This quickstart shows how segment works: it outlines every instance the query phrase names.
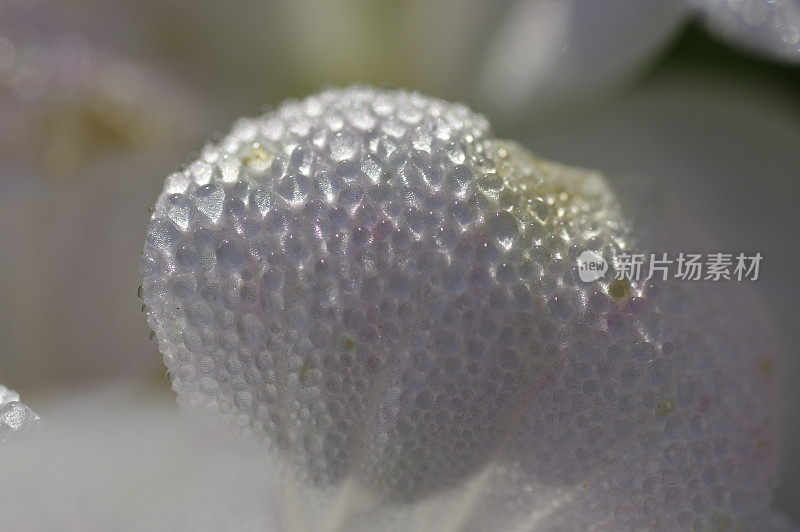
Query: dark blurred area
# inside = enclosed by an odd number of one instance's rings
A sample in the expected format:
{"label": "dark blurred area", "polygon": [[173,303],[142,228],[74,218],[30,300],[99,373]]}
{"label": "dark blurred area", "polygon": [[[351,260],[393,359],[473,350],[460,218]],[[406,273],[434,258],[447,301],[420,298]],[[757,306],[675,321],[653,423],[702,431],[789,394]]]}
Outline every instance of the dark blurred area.
{"label": "dark blurred area", "polygon": [[603,171],[615,187],[633,180],[675,202],[726,251],[758,251],[765,257],[762,278],[754,286],[773,323],[783,354],[781,479],[774,504],[798,522],[800,515],[800,392],[793,382],[800,375],[797,282],[800,180],[800,24],[800,9],[778,13],[772,2],[750,1],[727,13],[717,2],[657,0],[593,2],[447,0],[402,2],[291,0],[225,2],[176,0],[108,1],[0,0],[0,327],[0,382],[24,392],[28,398],[51,397],[110,379],[131,379],[168,389],[156,344],[152,342],[136,294],[147,210],[160,192],[164,177],[240,116],[259,114],[262,106],[305,95],[323,86],[359,82],[396,85],[464,102],[488,116],[498,136],[517,139],[543,157]]}

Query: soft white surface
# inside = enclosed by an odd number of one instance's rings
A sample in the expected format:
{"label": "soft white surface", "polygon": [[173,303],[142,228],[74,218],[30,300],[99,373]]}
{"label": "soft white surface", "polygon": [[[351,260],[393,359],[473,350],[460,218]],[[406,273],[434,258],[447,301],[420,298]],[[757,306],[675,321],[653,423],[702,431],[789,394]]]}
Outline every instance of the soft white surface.
{"label": "soft white surface", "polygon": [[46,422],[37,437],[11,439],[0,451],[0,526],[3,530],[62,531],[104,531],[187,530],[208,531],[275,531],[280,513],[275,494],[273,469],[260,453],[236,440],[222,438],[190,423],[179,415],[172,399],[161,390],[142,390],[120,381],[109,386],[40,400],[41,410]]}

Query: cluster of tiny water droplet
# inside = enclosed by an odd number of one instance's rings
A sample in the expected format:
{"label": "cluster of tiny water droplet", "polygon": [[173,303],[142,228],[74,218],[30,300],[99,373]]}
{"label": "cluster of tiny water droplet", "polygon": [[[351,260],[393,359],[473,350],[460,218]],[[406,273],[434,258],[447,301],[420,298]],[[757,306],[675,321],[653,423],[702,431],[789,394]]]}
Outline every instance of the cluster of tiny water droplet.
{"label": "cluster of tiny water droplet", "polygon": [[0,384],[0,443],[4,442],[12,433],[34,430],[38,427],[40,420],[39,416],[25,404],[21,402],[19,394],[15,391]]}
{"label": "cluster of tiny water droplet", "polygon": [[562,521],[586,519],[609,526],[652,527],[659,523],[684,528],[743,522],[764,510],[769,492],[772,454],[766,373],[748,348],[731,335],[701,297],[673,284],[579,279],[575,260],[589,248],[610,262],[635,241],[605,181],[596,174],[539,160],[514,143],[492,140],[486,119],[464,107],[410,92],[357,87],[327,90],[300,101],[291,101],[259,118],[240,120],[226,138],[204,148],[199,158],[167,179],[149,223],[141,266],[145,307],[181,405],[210,412],[258,438],[288,460],[301,482],[328,487],[353,478],[392,500],[408,501],[448,489],[501,462],[514,474],[474,506],[505,509],[498,515],[526,515],[537,507],[536,490],[569,490],[576,510]]}

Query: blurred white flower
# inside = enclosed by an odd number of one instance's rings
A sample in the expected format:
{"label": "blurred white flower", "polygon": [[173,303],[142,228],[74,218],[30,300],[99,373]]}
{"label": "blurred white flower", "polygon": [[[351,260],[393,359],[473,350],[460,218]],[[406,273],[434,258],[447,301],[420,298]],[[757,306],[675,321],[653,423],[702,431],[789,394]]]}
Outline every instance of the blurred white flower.
{"label": "blurred white flower", "polygon": [[765,55],[796,64],[800,61],[800,3],[796,0],[687,0],[702,14],[710,28],[732,43],[751,49]]}
{"label": "blurred white flower", "polygon": [[508,118],[533,107],[540,111],[549,106],[565,107],[576,100],[597,97],[627,81],[662,49],[685,21],[688,11],[682,1],[648,0],[642,1],[616,0],[601,2],[589,0],[519,0],[511,2],[487,45],[478,73],[475,90],[480,102],[484,102],[493,110]]}
{"label": "blurred white flower", "polygon": [[[222,4],[169,0],[147,3],[154,34],[171,45],[161,52],[178,54],[195,65],[197,73],[213,84],[217,79],[260,102],[267,96],[274,101],[291,95],[316,90],[321,84],[354,82],[391,83],[462,100],[492,115],[494,123],[530,125],[534,119],[573,107],[576,102],[600,97],[627,83],[650,64],[692,18],[700,17],[727,39],[785,61],[800,62],[798,46],[798,3],[794,0],[516,0],[446,0],[438,2],[416,1],[399,3],[304,0],[245,1],[237,10],[226,9]],[[204,35],[228,35],[237,46],[218,47]],[[178,24],[188,24],[195,31],[175,33]]]}
{"label": "blurred white flower", "polygon": [[125,59],[91,46],[84,37],[64,30],[32,31],[19,18],[9,17],[0,24],[0,196],[0,247],[3,251],[3,270],[0,283],[5,302],[0,309],[0,335],[3,339],[0,373],[17,386],[86,379],[96,376],[155,369],[145,329],[136,325],[139,315],[134,294],[139,283],[133,262],[141,232],[140,226],[162,174],[212,131],[213,116],[225,107],[207,105],[203,97],[153,67]]}
{"label": "blurred white flower", "polygon": [[512,2],[488,44],[476,86],[478,101],[507,116],[533,106],[538,109],[555,104],[567,105],[578,98],[596,97],[628,80],[650,62],[670,41],[691,16],[700,14],[712,30],[734,43],[791,63],[800,63],[800,4],[795,0],[731,0],[641,1],[619,0],[600,2],[589,0],[519,0]]}

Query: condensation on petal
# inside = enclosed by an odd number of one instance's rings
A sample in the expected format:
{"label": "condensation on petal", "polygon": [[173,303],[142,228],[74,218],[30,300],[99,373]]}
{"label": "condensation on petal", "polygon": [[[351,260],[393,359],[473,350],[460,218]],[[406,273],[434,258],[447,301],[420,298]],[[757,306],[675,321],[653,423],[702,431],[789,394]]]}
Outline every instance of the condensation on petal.
{"label": "condensation on petal", "polygon": [[[577,258],[587,249],[611,264],[621,251],[654,252],[647,231],[629,223],[617,194],[600,174],[542,160],[515,143],[493,139],[487,121],[464,106],[405,91],[356,86],[326,90],[247,122],[257,131],[244,142],[278,154],[257,179],[244,171],[229,182],[216,173],[184,192],[196,208],[204,207],[209,186],[219,194],[214,220],[191,218],[179,229],[170,222],[170,181],[155,206],[144,256],[158,256],[166,267],[145,275],[141,293],[180,404],[257,439],[281,467],[287,529],[315,529],[320,522],[334,530],[446,530],[632,528],[740,526],[751,529],[766,518],[775,464],[773,434],[773,355],[752,305],[709,287],[635,281],[616,290],[610,277],[580,280]],[[208,148],[209,153],[226,151],[235,134]],[[742,325],[727,309],[749,309]],[[273,121],[282,123],[277,136],[263,133]],[[199,260],[183,260],[189,244]],[[363,131],[364,116],[374,129]],[[248,187],[258,185],[254,202]],[[414,144],[425,137],[424,151]]]}

